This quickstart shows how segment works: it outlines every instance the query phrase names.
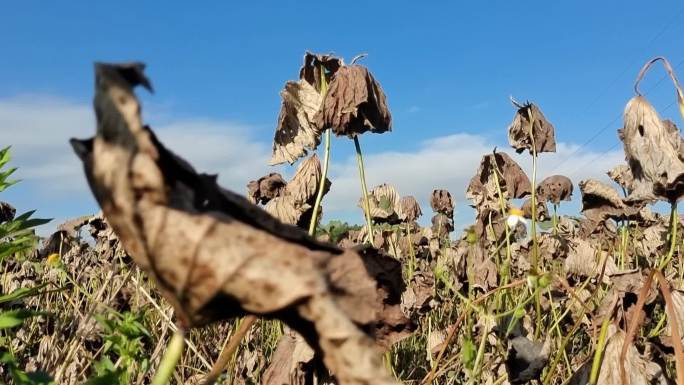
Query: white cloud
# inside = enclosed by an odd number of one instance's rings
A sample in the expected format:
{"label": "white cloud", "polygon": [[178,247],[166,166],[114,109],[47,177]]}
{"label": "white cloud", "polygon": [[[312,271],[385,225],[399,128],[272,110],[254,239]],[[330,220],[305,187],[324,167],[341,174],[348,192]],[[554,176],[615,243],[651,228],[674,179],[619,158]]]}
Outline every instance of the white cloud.
{"label": "white cloud", "polygon": [[[511,155],[530,176],[532,171],[531,156],[524,154],[515,154],[513,150],[504,143],[494,143],[481,136],[466,134],[455,134],[426,140],[420,143],[414,151],[371,153],[364,156],[368,188],[386,182],[395,186],[401,195],[413,195],[419,200],[424,213],[424,222],[430,218],[429,196],[434,188],[443,188],[449,190],[457,202],[456,222],[461,227],[470,222],[474,217],[465,200],[465,190],[470,179],[476,172],[482,156],[498,146],[498,151],[505,151]],[[602,153],[580,148],[576,145],[569,145],[561,143],[557,147],[557,153],[540,155],[537,169],[538,181],[551,174],[561,174],[569,176],[576,185],[581,179],[594,178],[607,181],[606,171],[623,160],[622,150],[609,151]],[[337,216],[350,217],[356,214],[360,219],[362,214],[359,208],[355,207],[361,194],[356,159],[350,158],[343,162],[331,165],[333,186],[325,201],[329,218]],[[576,187],[576,199],[579,200],[579,192]]]}
{"label": "white cloud", "polygon": [[[80,163],[67,143],[69,137],[90,137],[94,132],[94,118],[89,105],[65,101],[57,98],[24,96],[0,100],[0,136],[13,145],[14,165],[21,167],[20,177],[32,182],[31,187],[40,186],[40,194],[51,197],[43,202],[30,202],[32,206],[57,217],[68,215],[63,212],[52,213],[42,205],[67,206],[78,206],[79,199],[90,196]],[[464,197],[464,191],[469,180],[475,173],[482,155],[491,152],[495,146],[513,156],[529,174],[531,170],[531,159],[527,154],[516,155],[505,142],[505,130],[501,129],[502,142],[495,142],[483,136],[464,134],[456,134],[428,139],[418,143],[413,150],[372,152],[369,148],[364,155],[369,188],[384,182],[395,185],[401,195],[413,195],[419,200],[425,214],[424,222],[430,219],[429,196],[434,188],[447,188],[457,200],[456,222],[462,227],[473,219]],[[247,181],[274,170],[266,165],[270,155],[270,143],[250,136],[250,127],[236,123],[205,119],[173,120],[173,116],[166,116],[163,124],[154,130],[168,147],[189,161],[199,170],[219,174],[222,185],[239,192],[244,192]],[[569,144],[560,143],[556,154],[542,154],[539,159],[538,180],[552,174],[566,174],[576,183],[588,177],[606,180],[605,171],[624,160],[621,148],[603,153]],[[355,157],[345,159],[333,161],[331,167],[332,190],[323,202],[326,219],[339,218],[361,223],[361,211],[356,205],[361,194]],[[277,170],[291,175],[292,168],[285,167]],[[575,202],[580,199],[577,191]]]}

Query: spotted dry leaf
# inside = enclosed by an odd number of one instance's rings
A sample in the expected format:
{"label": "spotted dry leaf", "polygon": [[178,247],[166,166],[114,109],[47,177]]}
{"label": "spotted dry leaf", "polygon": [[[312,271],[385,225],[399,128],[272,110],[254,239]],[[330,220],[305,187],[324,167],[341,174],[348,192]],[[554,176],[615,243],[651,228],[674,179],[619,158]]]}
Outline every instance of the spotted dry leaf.
{"label": "spotted dry leaf", "polygon": [[518,164],[507,154],[503,152],[495,152],[494,154],[490,154],[483,156],[476,175],[472,178],[466,191],[466,198],[470,199],[476,207],[480,207],[482,202],[487,201],[495,201],[498,208],[498,196],[494,172],[498,169],[498,178],[499,186],[503,192],[507,192],[507,197],[511,199],[516,199],[523,198],[531,193],[531,185],[530,180]]}
{"label": "spotted dry leaf", "polygon": [[322,128],[315,123],[315,116],[322,104],[322,96],[312,85],[302,79],[298,81],[288,81],[281,93],[282,103],[274,138],[272,156],[270,164],[274,165],[287,162],[292,164],[301,157],[306,155],[308,150],[313,150],[319,145]]}
{"label": "spotted dry leaf", "polygon": [[323,100],[321,108],[316,117],[318,127],[332,128],[333,132],[338,136],[344,135],[352,138],[367,131],[382,133],[391,130],[391,115],[387,105],[385,94],[379,84],[365,67],[357,65],[339,67],[334,77]]}
{"label": "spotted dry leaf", "polygon": [[399,204],[399,209],[398,213],[399,219],[405,222],[414,222],[422,215],[422,211],[415,197],[411,196],[405,196],[400,199]]}
{"label": "spotted dry leaf", "polygon": [[560,175],[552,175],[541,181],[537,187],[537,195],[539,198],[557,205],[562,201],[570,201],[573,191],[573,186],[572,182],[568,177]]}
{"label": "spotted dry leaf", "polygon": [[536,153],[547,152],[555,152],[556,148],[554,127],[545,117],[541,111],[535,104],[529,103],[522,105],[514,101],[512,102],[518,109],[508,130],[509,136],[509,144],[520,153],[527,149],[531,153],[533,148],[530,133],[530,127],[533,123],[533,133]]}
{"label": "spotted dry leaf", "polygon": [[[97,64],[95,106],[97,121],[97,136],[87,140],[72,140],[72,146],[83,162],[88,181],[105,217],[134,261],[156,282],[156,286],[174,308],[178,323],[185,328],[198,327],[211,322],[249,314],[279,318],[302,335],[310,346],[323,357],[324,363],[336,376],[340,384],[396,384],[387,373],[372,340],[360,330],[355,321],[376,323],[378,294],[375,290],[377,283],[369,274],[359,254],[351,250],[342,251],[331,245],[318,243],[298,228],[282,224],[243,197],[216,185],[217,176],[197,173],[189,164],[169,151],[159,142],[151,129],[143,125],[140,115],[141,107],[133,90],[136,85],[149,83],[142,73],[144,65],[136,63],[125,65]],[[330,272],[345,270],[344,280],[336,283]],[[353,288],[343,285],[354,281]]]}
{"label": "spotted dry leaf", "polygon": [[[603,268],[604,270],[604,281],[608,281],[608,275],[617,273],[618,269],[612,258],[608,258],[586,239],[580,237],[576,237],[568,241],[567,257],[564,262],[564,268],[566,273],[582,277],[595,277],[600,275]],[[605,268],[603,267],[605,262]]]}
{"label": "spotted dry leaf", "polygon": [[454,201],[450,192],[444,189],[434,189],[431,195],[430,201],[430,205],[433,211],[437,213],[441,213],[453,218],[454,205]]}
{"label": "spotted dry leaf", "polygon": [[680,149],[682,141],[679,130],[673,125],[664,124],[654,107],[642,96],[636,96],[627,103],[624,113],[624,126],[622,137],[626,159],[634,178],[634,188],[627,199],[639,201],[652,201],[658,199],[669,201],[676,201],[684,192],[684,163],[680,157]]}
{"label": "spotted dry leaf", "polygon": [[402,302],[401,306],[403,311],[407,314],[412,314],[416,312],[423,313],[427,312],[429,309],[429,305],[434,296],[435,284],[435,279],[433,273],[430,271],[418,271],[412,278],[408,288],[402,295]]}
{"label": "spotted dry leaf", "polygon": [[247,196],[250,202],[254,204],[265,204],[274,198],[281,195],[286,184],[286,182],[279,173],[269,173],[269,174],[258,179],[249,182],[247,186],[248,191]]}

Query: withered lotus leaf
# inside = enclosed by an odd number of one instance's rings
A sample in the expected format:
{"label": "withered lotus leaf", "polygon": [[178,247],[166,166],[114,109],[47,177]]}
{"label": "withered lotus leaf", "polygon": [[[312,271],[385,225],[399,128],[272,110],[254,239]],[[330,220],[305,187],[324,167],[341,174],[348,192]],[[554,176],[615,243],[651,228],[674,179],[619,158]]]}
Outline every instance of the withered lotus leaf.
{"label": "withered lotus leaf", "polygon": [[399,219],[406,222],[414,222],[422,215],[422,211],[415,197],[411,196],[405,196],[400,199],[399,204]]}
{"label": "withered lotus leaf", "polygon": [[454,201],[450,192],[444,189],[434,189],[431,195],[430,203],[432,210],[437,213],[441,213],[446,215],[449,217],[453,217],[454,205]]}
{"label": "withered lotus leaf", "polygon": [[635,96],[627,103],[624,113],[624,126],[621,137],[623,141],[626,159],[634,178],[634,190],[629,194],[628,200],[640,200],[651,201],[657,199],[669,201],[677,201],[684,192],[684,163],[680,157],[682,139],[679,130],[673,125],[664,124],[654,107],[642,96]]}
{"label": "withered lotus leaf", "polygon": [[[318,54],[309,52],[305,52],[304,61],[300,71],[300,79],[304,80],[308,83],[318,92],[320,92],[322,83],[321,80],[323,75],[325,75],[326,83],[330,84],[332,78],[339,68],[344,65],[343,60],[342,59],[329,54]],[[323,67],[325,74],[322,74],[321,67]]]}
{"label": "withered lotus leaf", "polygon": [[592,179],[581,181],[579,185],[582,196],[582,213],[588,220],[583,226],[582,230],[585,235],[592,232],[597,225],[609,218],[618,219],[627,219],[638,215],[642,205],[633,204],[632,202],[626,202],[621,198],[619,193],[613,188],[599,181]]}
{"label": "withered lotus leaf", "polygon": [[330,127],[337,136],[345,135],[351,138],[367,131],[381,133],[391,130],[391,114],[387,105],[385,94],[379,84],[365,67],[357,65],[339,67],[323,99],[322,105],[316,117],[318,127]]}
{"label": "withered lotus leaf", "polygon": [[572,196],[573,188],[572,182],[568,177],[560,175],[552,175],[541,181],[537,188],[537,199],[542,199],[557,205],[562,201],[570,201]]}
{"label": "withered lotus leaf", "polygon": [[466,191],[466,197],[472,200],[476,208],[481,205],[477,203],[479,202],[490,200],[496,201],[498,206],[498,196],[494,172],[498,172],[498,178],[499,186],[503,192],[507,192],[510,199],[519,199],[531,194],[531,184],[529,179],[520,166],[507,154],[503,152],[496,152],[482,157],[477,173],[471,180]]}
{"label": "withered lotus leaf", "polygon": [[298,223],[303,214],[307,212],[311,207],[308,203],[299,201],[290,195],[282,195],[271,200],[264,206],[264,210],[274,217],[284,223],[295,225]]}
{"label": "withered lotus leaf", "polygon": [[[248,314],[279,318],[302,335],[310,346],[323,357],[325,365],[334,373],[340,384],[396,384],[387,373],[373,342],[357,325],[378,324],[376,281],[370,276],[360,255],[352,250],[343,251],[334,246],[317,242],[300,229],[283,224],[241,196],[218,186],[215,176],[197,173],[190,164],[175,155],[159,142],[151,129],[143,125],[140,115],[141,108],[133,89],[137,84],[150,85],[142,72],[144,65],[136,63],[126,65],[96,64],[96,90],[94,102],[97,121],[97,135],[89,140],[72,140],[72,146],[83,162],[88,181],[105,217],[136,264],[156,281],[156,286],[173,306],[178,323],[185,328],[201,326],[210,322]],[[334,272],[345,270],[343,281],[337,283]],[[354,287],[344,286],[353,281]]]}
{"label": "withered lotus leaf", "polygon": [[608,171],[607,174],[611,179],[623,188],[626,193],[629,194],[634,190],[634,178],[631,170],[629,166],[625,164],[621,164]]}
{"label": "withered lotus leaf", "polygon": [[[607,342],[605,347],[603,360],[601,362],[597,384],[612,385],[622,385],[620,370],[620,365],[624,365],[626,371],[627,383],[634,385],[667,385],[668,381],[665,376],[663,368],[655,362],[645,359],[639,352],[635,346],[631,345],[627,348],[627,353],[624,360],[621,360],[621,354],[626,337],[626,333],[612,324],[608,325]],[[573,379],[577,378],[577,382],[570,381],[571,384],[575,383],[582,384],[578,377],[573,376]],[[590,359],[587,364],[590,371],[592,362]]]}
{"label": "withered lotus leaf", "polygon": [[454,226],[453,219],[445,214],[441,213],[437,213],[431,218],[432,226],[432,230],[434,234],[441,238],[445,236],[450,232],[454,230]]}
{"label": "withered lotus leaf", "polygon": [[[393,186],[386,184],[382,184],[375,187],[369,192],[370,214],[371,218],[378,221],[397,219],[399,210],[400,210],[399,203],[400,200],[399,195]],[[364,208],[364,204],[363,197],[359,200],[358,207]]]}
{"label": "withered lotus leaf", "polygon": [[287,194],[292,196],[296,202],[308,202],[315,197],[319,186],[322,175],[320,160],[316,154],[315,154],[301,162],[295,174],[285,187]]}
{"label": "withered lotus leaf", "polygon": [[269,173],[269,174],[258,179],[249,182],[247,186],[248,189],[247,196],[250,202],[254,204],[266,204],[272,199],[282,194],[282,191],[287,183],[286,182],[279,173]]}
{"label": "withered lotus leaf", "polygon": [[275,133],[270,164],[274,165],[287,162],[292,164],[301,157],[306,155],[308,150],[314,150],[320,142],[322,128],[315,123],[315,116],[322,104],[322,96],[308,81],[300,80],[298,81],[288,81],[281,92],[282,104]]}
{"label": "withered lotus leaf", "polygon": [[512,102],[518,109],[508,130],[509,138],[509,143],[519,154],[525,150],[532,152],[532,140],[530,136],[530,127],[533,123],[532,136],[533,134],[536,153],[556,151],[555,134],[554,126],[547,120],[539,108],[535,104],[529,103],[522,105],[514,101]]}

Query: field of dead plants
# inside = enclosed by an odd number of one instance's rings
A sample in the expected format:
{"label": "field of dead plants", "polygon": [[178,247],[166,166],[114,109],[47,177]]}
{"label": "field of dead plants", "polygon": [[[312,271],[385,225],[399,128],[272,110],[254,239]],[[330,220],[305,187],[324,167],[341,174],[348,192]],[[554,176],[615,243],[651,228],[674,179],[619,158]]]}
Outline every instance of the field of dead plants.
{"label": "field of dead plants", "polygon": [[[684,384],[684,270],[682,266],[682,224],[676,204],[684,193],[684,142],[676,125],[658,113],[639,91],[639,82],[662,63],[674,86],[676,101],[684,118],[684,94],[666,58],[651,59],[637,75],[633,95],[625,94],[624,122],[615,139],[622,141],[626,162],[605,171],[616,184],[592,180],[572,181],[563,175],[537,175],[537,155],[556,150],[553,118],[542,114],[543,101],[512,103],[512,122],[502,122],[501,135],[507,135],[511,147],[484,154],[465,191],[476,217],[455,219],[451,192],[435,187],[426,208],[408,191],[397,191],[390,183],[366,187],[362,147],[363,135],[391,135],[392,117],[383,89],[358,56],[347,62],[337,56],[306,53],[301,69],[284,85],[273,145],[272,165],[289,163],[295,172],[289,181],[276,172],[253,179],[242,192],[219,187],[216,175],[201,173],[158,140],[152,127],[145,125],[135,87],[152,88],[141,63],[95,64],[94,138],[70,140],[102,212],[59,224],[49,237],[37,238],[34,228],[47,223],[38,212],[17,213],[10,202],[0,202],[0,382],[11,384],[334,384],[350,385],[389,384]],[[353,140],[359,165],[358,210],[361,225],[350,225],[325,216],[325,194],[336,186],[327,176],[332,141]],[[11,146],[0,151],[0,194],[22,176],[11,161]],[[507,154],[510,150],[530,155],[534,167],[530,176]],[[581,213],[560,216],[557,208],[572,199],[581,200]],[[454,220],[472,223],[461,233],[454,232]],[[652,209],[656,202],[669,203],[670,213]]]}

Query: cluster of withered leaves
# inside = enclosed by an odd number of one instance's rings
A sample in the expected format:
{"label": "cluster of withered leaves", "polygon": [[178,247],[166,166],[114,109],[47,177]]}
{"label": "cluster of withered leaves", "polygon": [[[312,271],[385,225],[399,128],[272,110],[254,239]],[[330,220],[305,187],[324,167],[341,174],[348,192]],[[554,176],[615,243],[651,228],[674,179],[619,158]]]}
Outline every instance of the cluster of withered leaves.
{"label": "cluster of withered leaves", "polygon": [[288,81],[281,92],[282,104],[274,139],[271,164],[292,163],[317,147],[324,129],[331,128],[335,134],[353,137],[368,131],[379,133],[391,130],[391,116],[383,90],[366,67],[354,64],[345,65],[343,59],[330,55],[317,54],[306,52],[299,74],[300,79],[296,81]]}
{"label": "cluster of withered leaves", "polygon": [[[253,181],[249,182],[247,196],[250,202],[254,204],[263,204],[267,212],[284,223],[295,225],[305,228],[309,223],[313,214],[313,206],[322,175],[319,158],[315,154],[300,163],[295,174],[289,182],[285,182],[281,175],[277,173],[272,173]],[[327,178],[324,187],[324,194],[328,192],[331,184]]]}
{"label": "cluster of withered leaves", "polygon": [[[296,227],[283,224],[242,197],[217,185],[215,176],[197,173],[189,164],[172,153],[159,142],[151,129],[142,124],[139,102],[132,88],[140,84],[150,87],[141,63],[119,65],[96,64],[96,91],[94,103],[97,117],[97,136],[87,140],[72,140],[73,147],[83,162],[90,186],[108,221],[135,262],[154,279],[165,298],[174,306],[178,323],[186,329],[249,313],[278,318],[300,333],[342,384],[395,383],[386,372],[370,337],[356,325],[373,328],[383,324],[380,304],[384,302],[381,289],[362,254],[317,242]],[[301,195],[302,189],[292,187],[291,196]]]}

